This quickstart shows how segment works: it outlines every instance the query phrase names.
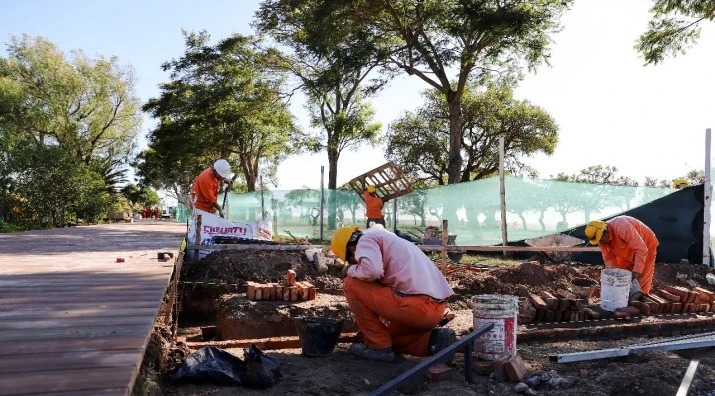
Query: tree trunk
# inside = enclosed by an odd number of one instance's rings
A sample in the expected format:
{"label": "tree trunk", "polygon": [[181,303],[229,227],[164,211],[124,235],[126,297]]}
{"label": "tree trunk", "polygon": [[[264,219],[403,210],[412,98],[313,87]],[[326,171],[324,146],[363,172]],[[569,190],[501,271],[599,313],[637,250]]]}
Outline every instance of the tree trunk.
{"label": "tree trunk", "polygon": [[[328,223],[328,230],[336,230],[337,199],[336,191],[337,187],[337,167],[339,156],[338,148],[331,148],[331,143],[329,146],[328,150],[329,168],[329,173],[327,202],[328,216],[327,215]],[[337,143],[332,146],[337,147]]]}
{"label": "tree trunk", "polygon": [[449,160],[447,169],[448,177],[448,184],[454,184],[460,182],[462,162],[461,150],[462,142],[462,129],[461,127],[463,114],[461,108],[461,96],[454,92],[448,92],[447,99],[449,107],[450,127],[449,150]]}

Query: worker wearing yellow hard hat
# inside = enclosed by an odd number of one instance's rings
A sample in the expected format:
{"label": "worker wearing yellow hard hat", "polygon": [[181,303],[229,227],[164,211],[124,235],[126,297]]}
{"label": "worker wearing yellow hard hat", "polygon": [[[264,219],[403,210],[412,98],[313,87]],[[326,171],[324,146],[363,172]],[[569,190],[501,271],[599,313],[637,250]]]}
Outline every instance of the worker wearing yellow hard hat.
{"label": "worker wearing yellow hard hat", "polygon": [[371,184],[367,186],[362,195],[366,205],[366,213],[367,221],[366,228],[369,228],[373,224],[381,224],[385,227],[385,220],[382,211],[384,203],[382,199],[377,194],[376,186]]}
{"label": "worker wearing yellow hard hat", "polygon": [[628,270],[633,273],[633,277],[637,279],[643,293],[648,294],[651,287],[654,271],[656,254],[659,243],[653,231],[642,222],[630,216],[619,216],[607,221],[591,221],[586,226],[584,232],[592,245],[598,245],[602,253],[603,261],[607,268],[618,268]]}
{"label": "worker wearing yellow hard hat", "polygon": [[349,350],[355,355],[362,358],[381,361],[393,361],[397,352],[418,356],[427,356],[445,348],[457,339],[453,329],[435,327],[445,318],[446,300],[455,293],[433,262],[415,245],[380,227],[374,227],[362,232],[357,226],[337,228],[331,242],[331,249],[336,256],[347,263],[342,272],[344,276],[343,291],[358,326],[364,335],[364,343],[354,343]]}
{"label": "worker wearing yellow hard hat", "polygon": [[691,183],[687,180],[683,178],[678,178],[680,179],[676,179],[673,183],[672,188],[678,189],[682,189],[691,186]]}

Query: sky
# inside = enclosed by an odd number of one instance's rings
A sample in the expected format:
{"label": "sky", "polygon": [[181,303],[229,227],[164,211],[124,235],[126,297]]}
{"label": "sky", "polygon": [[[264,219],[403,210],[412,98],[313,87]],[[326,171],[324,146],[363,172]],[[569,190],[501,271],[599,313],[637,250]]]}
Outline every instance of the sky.
{"label": "sky", "polygon": [[[562,19],[563,30],[553,36],[550,65],[541,65],[534,73],[528,73],[515,92],[516,97],[542,107],[554,117],[560,128],[558,144],[552,156],[538,155],[525,160],[545,178],[562,172],[572,174],[591,165],[610,165],[618,168],[620,174],[642,182],[645,176],[671,180],[693,169],[703,169],[705,159],[705,129],[715,127],[715,26],[705,25],[700,42],[686,53],[656,66],[645,66],[633,47],[638,35],[646,29],[652,0],[577,0]],[[216,41],[235,33],[252,34],[250,23],[259,4],[258,0],[210,1],[166,0],[126,0],[121,2],[64,0],[0,0],[0,39],[2,56],[11,35],[27,34],[46,37],[65,52],[80,48],[87,53],[119,57],[121,64],[132,64],[138,78],[136,92],[142,101],[159,95],[159,85],[170,77],[159,68],[163,62],[181,56],[184,46],[181,30],[195,31],[206,29]],[[421,79],[404,75],[398,78],[370,101],[384,129],[404,112],[416,109],[423,103],[419,93],[428,87]],[[279,165],[277,189],[320,187],[320,167],[325,165],[325,180],[327,184],[327,153],[292,156]],[[338,185],[384,163],[384,148],[361,147],[355,152],[343,152],[338,165]],[[301,128],[308,129],[307,111],[299,97],[290,106]],[[145,135],[156,122],[146,115],[138,147],[146,147]]]}

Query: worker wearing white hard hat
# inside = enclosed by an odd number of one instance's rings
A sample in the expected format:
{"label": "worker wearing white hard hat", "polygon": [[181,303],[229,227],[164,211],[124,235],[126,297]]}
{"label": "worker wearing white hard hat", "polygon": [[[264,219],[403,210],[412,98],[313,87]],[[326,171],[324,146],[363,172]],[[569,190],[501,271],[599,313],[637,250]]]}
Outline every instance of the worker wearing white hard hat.
{"label": "worker wearing white hard hat", "polygon": [[220,216],[224,217],[223,209],[218,202],[218,196],[221,183],[223,182],[230,184],[233,176],[230,165],[225,159],[219,159],[210,167],[204,170],[196,179],[192,187],[191,194],[191,203],[194,208],[213,213],[218,210]]}

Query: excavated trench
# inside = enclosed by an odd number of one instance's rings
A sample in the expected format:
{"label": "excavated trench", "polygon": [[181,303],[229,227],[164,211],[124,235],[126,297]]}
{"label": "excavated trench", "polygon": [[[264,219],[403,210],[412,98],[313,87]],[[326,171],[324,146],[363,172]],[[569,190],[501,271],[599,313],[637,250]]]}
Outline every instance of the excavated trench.
{"label": "excavated trench", "polygon": [[[213,253],[197,264],[189,265],[180,290],[181,296],[180,326],[184,328],[203,328],[201,334],[195,333],[185,340],[194,342],[250,340],[286,337],[296,339],[298,334],[295,317],[320,317],[344,320],[343,335],[354,334],[357,330],[348,305],[341,293],[342,279],[339,269],[331,268],[325,273],[319,273],[310,261],[298,252],[258,251],[223,252]],[[478,294],[508,294],[526,297],[531,293],[568,287],[571,279],[578,278],[598,279],[601,267],[594,266],[542,265],[532,262],[504,266],[490,271],[456,271],[448,275],[448,280],[457,294],[450,300],[449,309],[463,318],[450,324],[461,336],[471,331],[471,296]],[[715,318],[712,313],[674,315],[653,315],[620,320],[612,319],[518,325],[518,342],[534,342],[586,338],[620,338],[645,334],[651,336],[688,334],[715,329]],[[246,299],[246,282],[271,283],[280,282],[289,268],[296,272],[298,281],[307,281],[316,286],[316,299],[309,301],[255,301]],[[684,285],[686,281],[708,287],[705,277],[708,268],[673,264],[657,264],[655,286]]]}

